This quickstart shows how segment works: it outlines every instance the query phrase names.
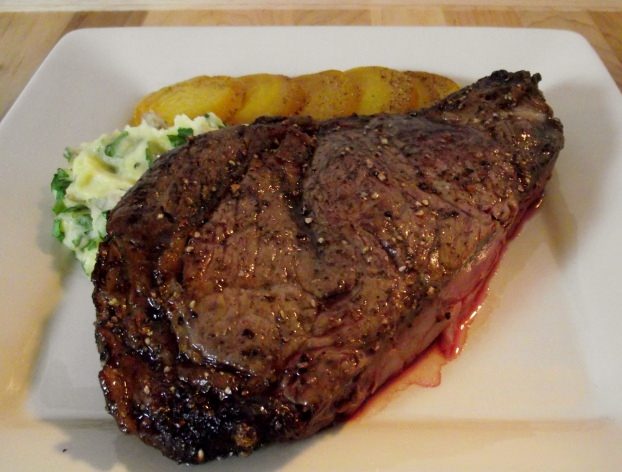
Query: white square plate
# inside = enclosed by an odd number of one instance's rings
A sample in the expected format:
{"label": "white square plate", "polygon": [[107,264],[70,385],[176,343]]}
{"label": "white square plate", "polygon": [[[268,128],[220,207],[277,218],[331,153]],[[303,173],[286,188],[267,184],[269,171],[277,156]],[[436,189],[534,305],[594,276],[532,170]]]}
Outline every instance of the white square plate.
{"label": "white square plate", "polygon": [[63,147],[79,143],[124,125],[139,97],[164,85],[199,74],[239,75],[256,72],[298,74],[330,68],[345,69],[363,64],[438,72],[467,84],[500,68],[541,72],[543,92],[565,126],[566,143],[541,208],[512,243],[491,285],[480,321],[461,356],[444,368],[439,388],[408,387],[398,382],[355,419],[306,441],[268,447],[247,458],[234,458],[204,466],[206,470],[356,471],[479,470],[621,470],[622,466],[622,311],[618,278],[622,259],[622,100],[618,89],[594,51],[582,37],[566,31],[528,29],[312,27],[264,28],[139,28],[83,30],[69,34],[58,43],[0,124],[0,211],[2,215],[0,294],[0,469],[5,470],[173,470],[179,467],[136,439],[122,435],[106,412],[97,381],[99,363],[94,341],[90,283],[51,235],[49,182],[56,168],[63,165]]}

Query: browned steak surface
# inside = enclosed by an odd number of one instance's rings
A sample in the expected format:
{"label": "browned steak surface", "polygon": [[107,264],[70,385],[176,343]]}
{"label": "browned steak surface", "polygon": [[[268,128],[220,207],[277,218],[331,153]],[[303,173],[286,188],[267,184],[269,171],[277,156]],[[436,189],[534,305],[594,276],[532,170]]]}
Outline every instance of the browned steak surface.
{"label": "browned steak surface", "polygon": [[408,363],[463,314],[491,272],[506,241],[527,210],[540,197],[563,142],[562,127],[537,89],[538,75],[499,71],[460,91],[430,109],[413,114],[342,118],[320,123],[303,118],[261,120],[252,125],[233,127],[196,137],[189,144],[162,156],[110,214],[107,239],[101,246],[93,280],[97,313],[96,336],[103,363],[100,379],[110,412],[124,431],[135,434],[176,461],[197,462],[231,454],[248,453],[262,444],[307,436],[354,412],[373,392]]}

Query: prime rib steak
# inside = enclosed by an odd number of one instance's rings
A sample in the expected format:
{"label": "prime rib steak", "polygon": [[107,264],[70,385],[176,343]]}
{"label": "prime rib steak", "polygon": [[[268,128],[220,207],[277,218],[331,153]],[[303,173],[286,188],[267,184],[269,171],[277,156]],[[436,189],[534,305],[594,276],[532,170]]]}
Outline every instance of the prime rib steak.
{"label": "prime rib steak", "polygon": [[563,142],[562,126],[538,90],[539,74],[498,71],[425,110],[403,115],[354,116],[318,122],[303,117],[261,119],[249,126],[237,126],[195,137],[188,144],[161,157],[110,213],[107,239],[102,243],[93,277],[97,343],[103,364],[100,379],[109,411],[123,431],[134,434],[176,461],[196,463],[233,454],[246,454],[264,444],[308,436],[355,412],[384,382],[404,368],[443,332],[448,333],[492,272],[505,244],[530,207],[539,201]]}

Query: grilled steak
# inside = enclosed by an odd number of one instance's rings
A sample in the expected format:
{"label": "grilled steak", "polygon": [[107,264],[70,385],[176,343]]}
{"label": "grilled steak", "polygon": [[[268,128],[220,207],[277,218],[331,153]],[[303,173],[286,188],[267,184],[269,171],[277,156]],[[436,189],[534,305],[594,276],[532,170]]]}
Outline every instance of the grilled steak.
{"label": "grilled steak", "polygon": [[97,341],[103,363],[100,379],[109,410],[123,431],[132,433],[176,461],[196,463],[231,454],[248,453],[263,444],[308,436],[351,414],[390,377],[399,372],[463,314],[492,271],[506,242],[529,208],[540,199],[563,141],[562,128],[537,88],[539,75],[499,71],[456,93],[430,109],[405,115],[352,116],[318,123],[306,118],[262,119],[249,126],[232,127],[203,135],[160,158],[112,211],[93,277]]}

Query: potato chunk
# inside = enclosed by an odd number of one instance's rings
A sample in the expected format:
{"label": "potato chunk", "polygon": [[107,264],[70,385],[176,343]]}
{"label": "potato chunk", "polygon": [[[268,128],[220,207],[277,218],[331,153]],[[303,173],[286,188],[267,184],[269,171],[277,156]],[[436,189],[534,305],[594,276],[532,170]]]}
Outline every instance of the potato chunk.
{"label": "potato chunk", "polygon": [[140,123],[144,114],[151,112],[163,119],[169,126],[173,124],[174,117],[178,114],[184,113],[191,118],[211,112],[216,113],[225,123],[239,109],[242,104],[244,93],[243,85],[235,78],[224,76],[199,76],[194,78],[165,87],[144,97],[136,107],[130,123],[135,126]]}
{"label": "potato chunk", "polygon": [[344,72],[335,70],[328,70],[317,73],[304,75],[293,78],[294,82],[300,86],[306,95],[306,101],[298,115],[308,115],[319,120],[349,115],[355,112],[360,98],[360,91],[356,85]]}
{"label": "potato chunk", "polygon": [[346,71],[346,75],[359,87],[361,95],[356,113],[363,115],[379,113],[395,113],[406,112],[417,107],[418,97],[411,76],[400,71],[383,67],[373,66],[355,68]]}
{"label": "potato chunk", "polygon": [[228,121],[232,124],[250,123],[260,116],[290,116],[296,114],[303,106],[305,102],[305,95],[300,85],[288,77],[282,75],[266,74],[254,74],[238,78],[244,89],[244,99],[242,105]]}
{"label": "potato chunk", "polygon": [[424,108],[430,106],[450,94],[456,91],[460,88],[458,84],[449,78],[439,75],[426,72],[413,72],[409,71],[404,73],[409,75],[413,82],[414,88],[414,92],[417,97],[417,104],[416,108]]}

